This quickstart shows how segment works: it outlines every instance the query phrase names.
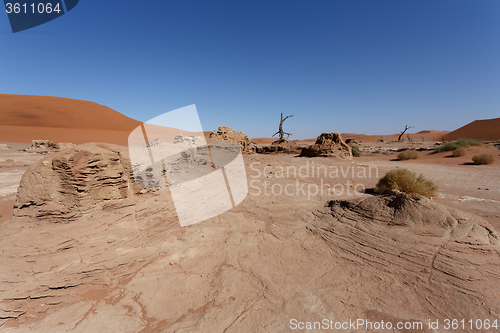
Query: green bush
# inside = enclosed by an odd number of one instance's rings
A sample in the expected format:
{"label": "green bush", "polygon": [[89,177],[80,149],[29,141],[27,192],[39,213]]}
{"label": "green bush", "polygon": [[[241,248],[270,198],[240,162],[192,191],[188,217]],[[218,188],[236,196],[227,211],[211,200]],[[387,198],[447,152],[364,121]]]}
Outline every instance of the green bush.
{"label": "green bush", "polygon": [[434,149],[434,153],[437,153],[447,151],[452,151],[465,146],[479,146],[483,145],[483,142],[474,139],[464,138],[460,138],[455,141],[449,142]]}
{"label": "green bush", "polygon": [[399,168],[390,171],[383,177],[379,181],[376,186],[375,191],[377,193],[383,194],[388,193],[392,190],[398,190],[407,193],[416,193],[427,197],[431,197],[435,196],[438,188],[432,181],[425,179],[422,175],[418,176],[413,172],[407,169]]}
{"label": "green bush", "polygon": [[473,156],[472,161],[473,159],[474,164],[479,165],[492,164],[495,160],[493,156],[489,154],[479,154],[481,155],[477,155]]}
{"label": "green bush", "polygon": [[467,153],[464,147],[461,147],[453,151],[452,156],[454,157],[458,157],[465,156]]}
{"label": "green bush", "polygon": [[419,152],[415,150],[406,150],[401,152],[397,155],[397,159],[400,160],[406,160],[415,159],[419,159],[421,156]]}
{"label": "green bush", "polygon": [[352,153],[354,157],[361,157],[361,153],[359,147],[354,145],[349,144],[349,145],[352,149]]}

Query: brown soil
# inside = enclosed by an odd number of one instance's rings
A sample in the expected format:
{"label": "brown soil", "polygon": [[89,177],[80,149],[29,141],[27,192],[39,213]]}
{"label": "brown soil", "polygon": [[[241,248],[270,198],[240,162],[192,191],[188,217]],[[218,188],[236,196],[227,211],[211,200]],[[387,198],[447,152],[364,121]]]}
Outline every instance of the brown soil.
{"label": "brown soil", "polygon": [[[229,332],[251,331],[260,332],[287,331],[291,317],[304,321],[326,318],[343,321],[355,318],[390,321],[412,320],[426,323],[428,318],[441,320],[463,315],[489,318],[500,311],[497,292],[490,286],[499,277],[472,274],[497,274],[498,266],[493,259],[497,247],[484,230],[500,229],[500,163],[484,166],[464,165],[460,159],[447,158],[445,154],[427,155],[415,161],[393,161],[397,152],[385,150],[348,161],[340,161],[325,157],[302,158],[288,155],[245,155],[245,162],[251,191],[243,203],[219,216],[186,228],[179,228],[169,193],[152,193],[97,203],[93,209],[74,221],[54,222],[21,217],[3,222],[0,240],[3,252],[2,291],[0,298],[3,319],[0,324],[6,332],[104,331],[111,329],[122,332],[224,331]],[[425,201],[389,201],[386,208],[377,196],[359,192],[360,188],[373,188],[380,177],[391,169],[402,166],[433,180],[439,185],[439,198]],[[0,151],[0,180],[6,183],[20,178],[26,167],[44,156],[11,149]],[[296,180],[310,189],[323,189],[315,193],[295,191]],[[482,216],[486,221],[451,209],[447,205]],[[472,147],[471,153],[487,150],[498,153],[498,148]],[[292,195],[271,192],[289,185]],[[338,175],[321,173],[332,167],[340,168]],[[106,174],[106,182],[116,178],[113,173]],[[481,251],[470,250],[471,243],[481,247]],[[5,196],[13,198],[15,187],[10,190]],[[341,184],[344,193],[332,192]]]}

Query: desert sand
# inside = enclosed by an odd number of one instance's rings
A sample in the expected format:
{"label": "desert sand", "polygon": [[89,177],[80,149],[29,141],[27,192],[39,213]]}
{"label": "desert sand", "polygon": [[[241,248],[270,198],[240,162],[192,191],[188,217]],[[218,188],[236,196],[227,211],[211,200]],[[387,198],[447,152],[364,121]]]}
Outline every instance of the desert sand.
{"label": "desert sand", "polygon": [[107,142],[126,145],[129,133],[142,123],[125,116],[116,111],[93,102],[65,98],[41,96],[11,95],[0,94],[0,142],[15,142],[28,143],[35,139],[50,140],[54,142],[69,142],[77,144],[88,142]]}
{"label": "desert sand", "polygon": [[500,139],[500,118],[493,118],[495,119],[477,120],[470,123],[460,128],[445,135],[444,138],[447,141],[455,140],[459,138],[470,138],[478,140],[486,140],[491,141]]}
{"label": "desert sand", "polygon": [[[242,203],[220,215],[187,227],[180,227],[169,190],[144,190],[134,183],[127,146],[112,143],[88,143],[57,152],[33,153],[23,150],[33,138],[26,132],[25,141],[6,143],[9,148],[0,150],[0,255],[0,332],[290,332],[292,323],[328,320],[336,324],[361,319],[365,321],[422,324],[421,332],[443,332],[444,319],[500,320],[500,151],[496,143],[467,148],[466,156],[451,158],[449,152],[433,154],[432,150],[440,139],[430,130],[431,139],[395,142],[358,141],[362,157],[354,158],[348,154],[321,154],[329,157],[300,157],[296,154],[257,154],[248,148],[244,158],[250,193]],[[372,192],[380,177],[395,167],[407,168],[432,180],[439,186],[438,197],[431,199],[396,192],[383,196]],[[471,157],[480,153],[493,154],[497,160],[491,165],[470,165]],[[396,156],[401,149],[418,149],[422,156],[419,160],[397,161]],[[248,138],[224,128],[215,137],[227,137],[235,142],[242,140],[250,148]],[[344,143],[320,142],[316,150],[347,149]],[[363,326],[351,331],[364,332],[405,332],[395,328],[379,330]],[[428,320],[441,322],[441,331],[428,328]],[[98,130],[82,130],[83,143],[91,140],[83,135]],[[297,330],[301,332],[317,332],[321,329]],[[123,130],[103,128],[106,133]],[[474,332],[478,329],[463,329],[459,332]]]}

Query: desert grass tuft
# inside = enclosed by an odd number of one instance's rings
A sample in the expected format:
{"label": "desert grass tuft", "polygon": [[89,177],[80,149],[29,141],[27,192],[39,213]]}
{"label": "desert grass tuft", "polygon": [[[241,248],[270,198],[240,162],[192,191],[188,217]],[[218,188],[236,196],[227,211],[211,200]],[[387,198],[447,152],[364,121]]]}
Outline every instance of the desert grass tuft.
{"label": "desert grass tuft", "polygon": [[350,145],[349,143],[349,145],[352,149],[352,153],[354,157],[361,157],[361,153],[359,147],[354,145]]}
{"label": "desert grass tuft", "polygon": [[397,159],[400,160],[406,160],[415,159],[419,159],[421,156],[419,152],[415,150],[408,150],[400,152],[397,156]]}
{"label": "desert grass tuft", "polygon": [[407,193],[416,193],[428,197],[432,197],[436,196],[438,186],[434,184],[431,180],[428,180],[421,175],[417,177],[415,173],[407,169],[402,168],[398,168],[390,171],[383,177],[379,181],[376,186],[375,192],[381,194],[389,193],[392,190],[398,190]]}
{"label": "desert grass tuft", "polygon": [[472,157],[473,163],[477,165],[481,165],[492,164],[495,160],[493,156],[489,154],[479,154],[481,155],[476,155]]}
{"label": "desert grass tuft", "polygon": [[482,146],[483,142],[478,140],[466,138],[460,138],[455,141],[449,142],[434,149],[434,153],[437,153],[447,151],[452,151],[465,146]]}
{"label": "desert grass tuft", "polygon": [[458,157],[465,156],[467,153],[465,148],[463,147],[461,147],[453,151],[452,156],[454,157]]}

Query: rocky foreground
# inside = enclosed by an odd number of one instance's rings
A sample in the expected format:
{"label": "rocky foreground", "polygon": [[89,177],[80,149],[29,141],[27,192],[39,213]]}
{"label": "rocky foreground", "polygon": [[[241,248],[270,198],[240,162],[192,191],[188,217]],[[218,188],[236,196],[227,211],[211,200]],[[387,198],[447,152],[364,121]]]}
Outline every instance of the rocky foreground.
{"label": "rocky foreground", "polygon": [[[24,176],[19,189],[14,217],[0,225],[0,332],[290,332],[292,322],[368,320],[374,322],[422,322],[422,332],[433,332],[427,326],[428,320],[460,319],[498,319],[500,311],[500,246],[498,234],[489,223],[474,215],[438,204],[427,198],[395,192],[385,196],[364,195],[353,200],[325,200],[319,205],[302,197],[275,198],[263,195],[249,195],[243,203],[222,215],[185,228],[180,228],[168,190],[143,192],[134,185],[126,150],[118,146],[99,144],[86,144],[48,156],[33,165]],[[357,331],[371,331],[361,326]]]}

